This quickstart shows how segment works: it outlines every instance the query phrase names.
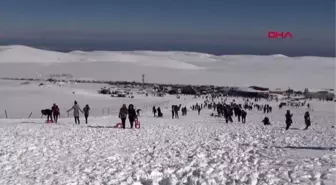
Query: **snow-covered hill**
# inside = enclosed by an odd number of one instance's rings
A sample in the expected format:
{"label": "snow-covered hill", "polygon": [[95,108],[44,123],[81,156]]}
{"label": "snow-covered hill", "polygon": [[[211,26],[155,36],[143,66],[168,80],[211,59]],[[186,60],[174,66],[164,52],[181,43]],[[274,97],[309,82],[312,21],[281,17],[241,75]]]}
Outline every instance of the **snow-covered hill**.
{"label": "snow-covered hill", "polygon": [[[334,102],[308,101],[314,109],[311,113],[312,126],[307,130],[301,130],[304,126],[303,113],[309,109],[305,107],[288,107],[281,109],[276,108],[278,102],[261,101],[256,104],[271,104],[274,108],[273,112],[265,114],[255,109],[248,111],[247,121],[244,125],[234,117],[233,123],[225,123],[224,118],[215,118],[208,115],[215,112],[211,109],[203,109],[200,114],[189,109],[188,114],[177,119],[171,119],[171,104],[180,104],[186,106],[204,101],[204,99],[194,99],[192,95],[177,99],[173,96],[157,97],[147,97],[141,102],[139,97],[121,100],[95,95],[89,89],[94,84],[88,84],[87,88],[75,86],[70,86],[77,94],[68,93],[69,89],[52,87],[44,89],[33,84],[19,85],[15,82],[6,82],[0,87],[0,170],[0,184],[25,184],[29,185],[60,184],[92,184],[149,185],[214,184],[218,185],[231,184],[251,185],[268,184],[276,185],[293,184],[317,184],[334,185],[336,177],[336,160],[335,152],[336,144],[334,123],[335,119]],[[118,108],[124,103],[132,103],[141,109],[145,103],[151,104],[148,109],[143,111],[139,118],[141,123],[141,129],[128,129],[100,128],[104,126],[113,126],[120,121],[116,112],[107,113],[106,109],[103,118],[100,111],[102,107]],[[88,124],[83,124],[84,119],[81,114],[81,125],[74,125],[72,116],[67,117],[66,110],[70,108],[74,100],[78,100],[81,107],[88,103],[92,107]],[[50,107],[54,101],[60,106],[61,112],[59,123],[46,124],[40,117],[38,109]],[[32,110],[34,119],[1,119],[1,115],[4,107],[11,118],[21,114],[26,118]],[[293,112],[293,126],[288,130],[284,130],[286,108]],[[151,109],[153,104],[161,107],[164,117],[154,119]],[[267,115],[273,125],[265,126],[260,122]],[[169,101],[167,106],[156,100]],[[233,98],[239,103],[243,103],[242,98]],[[234,100],[230,97],[228,103]]]}
{"label": "snow-covered hill", "polygon": [[[25,184],[29,185],[52,184],[115,184],[152,185],[205,184],[238,184],[245,185],[272,184],[276,185],[291,184],[317,184],[334,185],[336,177],[335,148],[335,102],[308,100],[310,107],[289,107],[277,109],[279,102],[261,101],[255,103],[260,105],[269,104],[274,108],[272,113],[264,113],[255,109],[247,111],[247,120],[244,125],[234,117],[233,123],[225,123],[224,119],[210,116],[215,110],[205,108],[200,113],[190,110],[190,104],[204,102],[203,98],[195,99],[192,95],[179,98],[175,96],[155,97],[135,94],[134,98],[113,98],[96,93],[104,84],[64,84],[60,85],[49,83],[40,84],[36,82],[27,83],[0,80],[0,184]],[[55,77],[115,80],[140,80],[143,73],[147,82],[232,85],[236,86],[259,85],[270,87],[318,88],[335,86],[335,58],[311,57],[288,57],[281,55],[262,56],[244,55],[215,56],[207,54],[188,52],[176,52],[137,51],[121,52],[97,51],[90,52],[76,51],[68,53],[41,50],[22,46],[7,46],[0,48],[0,77]],[[140,118],[141,129],[127,129],[101,128],[101,126],[113,126],[120,121],[118,117],[119,108],[123,103],[142,109]],[[66,112],[76,99],[81,107],[89,103],[90,108],[89,124],[83,124],[83,115],[80,118],[82,125],[74,125],[72,115]],[[54,102],[60,106],[60,121],[56,124],[46,124],[41,116],[41,109],[50,108]],[[171,118],[171,107],[175,104],[188,107],[188,114],[177,119]],[[293,124],[289,130],[284,130],[286,108],[293,112]],[[303,115],[306,111],[310,111],[312,126],[307,130],[302,130],[304,123]],[[163,118],[154,118],[151,110],[153,106],[161,107]],[[226,102],[244,103],[243,99],[230,96]],[[260,122],[266,115],[273,125],[265,126]],[[222,101],[219,97],[216,101]]]}
{"label": "snow-covered hill", "polygon": [[177,69],[187,69],[194,70],[201,69],[203,68],[190,64],[186,63],[164,55],[159,55],[160,53],[155,52],[152,54],[145,52],[126,52],[104,51],[94,51],[90,52],[76,51],[65,53],[38,49],[25,46],[17,45],[11,46],[0,46],[0,63],[46,63],[79,62],[118,62],[133,63],[138,65],[159,67],[163,67]]}
{"label": "snow-covered hill", "polygon": [[72,74],[76,78],[88,78],[100,80],[122,80],[139,81],[144,73],[148,82],[166,83],[201,84],[226,85],[229,86],[245,86],[256,85],[274,88],[286,88],[290,87],[303,89],[306,88],[335,88],[335,58],[321,57],[289,57],[284,55],[278,54],[266,56],[250,55],[226,55],[218,56],[209,54],[193,52],[169,51],[165,52],[159,51],[93,51],[89,52],[79,51],[74,51],[67,53],[43,50],[19,45],[11,46],[0,46],[0,77],[36,77],[36,74],[54,74],[59,72]]}

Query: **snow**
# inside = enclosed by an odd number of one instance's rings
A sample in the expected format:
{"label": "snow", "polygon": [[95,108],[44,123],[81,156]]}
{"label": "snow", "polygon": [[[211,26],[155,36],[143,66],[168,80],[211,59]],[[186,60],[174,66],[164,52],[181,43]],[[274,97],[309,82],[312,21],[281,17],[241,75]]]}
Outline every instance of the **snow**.
{"label": "snow", "polygon": [[[170,108],[172,104],[181,104],[188,107],[193,103],[205,101],[201,98],[195,99],[190,96],[182,96],[179,100],[175,96],[155,97],[135,94],[134,98],[113,98],[109,96],[97,94],[97,90],[107,84],[61,84],[45,83],[40,87],[38,82],[10,81],[0,80],[0,184],[47,185],[60,185],[64,184],[75,185],[89,184],[138,185],[223,184],[274,185],[296,184],[305,185],[316,184],[336,185],[336,171],[335,102],[309,101],[312,126],[307,130],[302,130],[304,126],[303,114],[309,110],[305,107],[286,107],[279,110],[276,102],[259,102],[259,104],[267,103],[273,105],[273,112],[266,115],[256,110],[248,111],[246,124],[238,123],[235,117],[233,123],[227,123],[221,118],[210,117],[212,110],[204,109],[200,115],[188,109],[188,116],[182,116],[178,119],[171,119]],[[68,53],[40,50],[24,46],[2,46],[0,50],[0,77],[38,77],[43,78],[59,74],[68,74],[75,79],[132,80],[141,79],[141,74],[146,74],[146,81],[171,83],[176,82],[189,83],[234,85],[239,87],[254,85],[286,89],[290,86],[294,88],[335,88],[335,58],[236,55],[217,56],[199,53],[173,51],[169,52],[141,51],[120,52],[98,51],[87,52],[77,51]],[[100,128],[104,126],[113,126],[120,122],[117,116],[118,110],[123,103],[132,104],[143,110],[140,119],[141,129]],[[72,105],[76,99],[81,107],[88,103],[91,108],[88,126],[84,123],[81,115],[81,125],[75,125],[72,115],[68,116],[66,112]],[[44,118],[40,118],[40,110],[50,108],[53,103],[60,105],[61,117],[58,123],[46,124]],[[293,114],[293,125],[289,130],[285,131],[285,113],[288,108]],[[164,118],[153,118],[151,111],[152,106],[160,106],[163,112]],[[270,118],[272,126],[264,126],[260,121],[266,116]],[[235,98],[236,102],[241,103],[243,99]]]}
{"label": "snow", "polygon": [[[141,128],[137,129],[91,128],[95,126],[112,126],[119,122],[115,113],[108,116],[89,117],[89,126],[83,124],[75,126],[71,118],[62,118],[58,124],[47,124],[41,119],[0,119],[0,132],[1,136],[0,145],[0,184],[138,184],[142,185],[153,184],[167,185],[172,184],[328,184],[335,184],[336,172],[336,159],[335,150],[336,146],[335,129],[330,127],[335,124],[335,116],[334,103],[310,101],[315,110],[311,112],[312,126],[308,131],[300,130],[304,127],[303,115],[307,108],[292,108],[294,124],[290,130],[284,131],[284,119],[285,109],[281,110],[274,108],[273,113],[269,114],[272,126],[267,127],[260,124],[264,114],[255,110],[248,112],[247,123],[243,124],[237,122],[226,124],[222,119],[210,117],[211,110],[205,109],[199,116],[195,112],[189,111],[188,115],[177,119],[171,119],[169,106],[163,108],[164,118],[153,118],[150,110],[144,111],[140,118]],[[185,96],[178,100],[172,96],[166,96],[164,100],[172,104],[190,105],[203,100]],[[21,102],[21,106],[26,106],[25,102]],[[122,102],[116,102],[119,107]]]}
{"label": "snow", "polygon": [[167,100],[160,98],[151,98],[139,97],[134,99],[126,98],[128,99],[120,98],[112,98],[107,95],[104,96],[97,93],[97,90],[107,85],[105,84],[63,84],[60,86],[50,83],[46,83],[42,86],[39,86],[39,83],[33,82],[27,85],[21,85],[22,81],[0,81],[0,118],[5,118],[5,109],[9,118],[28,118],[31,112],[32,113],[31,118],[40,118],[42,109],[50,109],[53,103],[57,103],[62,113],[61,117],[69,117],[65,112],[72,107],[73,102],[77,100],[82,109],[87,103],[92,107],[90,112],[92,116],[106,116],[110,111],[110,114],[118,112],[121,102],[127,103],[131,102],[138,105],[138,108],[144,109],[149,108],[149,105],[161,105],[163,106],[167,104]]}
{"label": "snow", "polygon": [[121,62],[134,63],[139,65],[148,66],[157,66],[170,68],[177,69],[182,69],[197,70],[202,68],[194,65],[182,62],[172,59],[165,57],[155,57],[155,55],[149,56],[141,54],[137,54],[132,52],[124,52],[102,51],[94,51],[90,52],[76,51],[65,53],[60,52],[43,50],[29,47],[25,46],[16,45],[12,46],[0,46],[0,63],[31,63],[29,62],[38,63],[53,63],[76,62]]}
{"label": "snow", "polygon": [[140,81],[142,73],[146,75],[146,81],[160,83],[176,83],[202,85],[210,83],[214,85],[233,86],[261,86],[271,88],[278,88],[287,89],[289,86],[295,89],[302,90],[305,88],[322,88],[335,89],[335,58],[306,56],[302,57],[291,57],[283,56],[279,54],[267,56],[247,55],[227,55],[217,56],[203,53],[171,51],[164,52],[154,51],[93,51],[89,52],[77,51],[66,53],[36,49],[31,47],[14,45],[15,46],[0,46],[0,77],[37,77],[37,73],[46,75],[59,73],[60,71],[71,74],[76,78],[87,78],[99,80],[117,80]]}

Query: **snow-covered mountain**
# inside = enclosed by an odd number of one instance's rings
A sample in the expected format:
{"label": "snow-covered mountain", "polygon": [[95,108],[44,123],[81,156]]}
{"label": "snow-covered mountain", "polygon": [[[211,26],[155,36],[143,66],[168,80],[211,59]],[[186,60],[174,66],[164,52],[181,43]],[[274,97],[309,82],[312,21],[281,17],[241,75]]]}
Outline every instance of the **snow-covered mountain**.
{"label": "snow-covered mountain", "polygon": [[35,77],[36,74],[54,74],[59,72],[72,74],[76,78],[89,78],[101,80],[122,80],[139,81],[142,74],[146,74],[146,78],[149,82],[168,83],[201,84],[208,84],[234,86],[244,86],[257,85],[275,88],[287,88],[290,86],[294,88],[335,88],[335,58],[325,57],[314,57],[310,56],[300,57],[289,57],[284,55],[278,54],[266,56],[252,55],[224,55],[218,56],[210,54],[193,52],[169,51],[87,51],[74,51],[67,53],[44,50],[18,45],[0,46],[0,77]]}

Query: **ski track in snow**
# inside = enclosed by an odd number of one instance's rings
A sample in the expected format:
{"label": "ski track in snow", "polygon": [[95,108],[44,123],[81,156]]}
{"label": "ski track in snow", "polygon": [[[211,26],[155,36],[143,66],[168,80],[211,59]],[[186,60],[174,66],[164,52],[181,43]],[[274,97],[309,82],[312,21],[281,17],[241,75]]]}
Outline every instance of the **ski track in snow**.
{"label": "ski track in snow", "polygon": [[[221,118],[213,118],[208,115],[212,111],[205,109],[200,116],[190,110],[187,116],[172,120],[169,110],[163,110],[165,118],[160,119],[152,118],[151,112],[145,112],[141,118],[141,129],[115,129],[89,128],[84,124],[78,126],[74,125],[72,119],[61,119],[59,124],[46,124],[41,120],[0,120],[0,184],[27,184],[31,185],[50,184],[72,184],[76,185],[89,184],[97,185],[106,184],[162,185],[185,184],[189,185],[196,184],[247,184],[251,185],[268,184],[317,184],[335,184],[336,172],[336,157],[335,153],[336,141],[334,133],[336,128],[331,128],[335,121],[335,111],[325,108],[323,104],[313,102],[315,111],[311,112],[313,123],[307,132],[302,130],[304,108],[292,109],[294,116],[294,122],[291,130],[284,131],[284,110],[273,109],[273,113],[269,115],[272,126],[266,127],[261,124],[263,114],[254,110],[248,113],[246,124],[236,122],[227,124]],[[89,126],[108,125],[113,125],[119,121],[114,117],[98,117],[89,119]]]}

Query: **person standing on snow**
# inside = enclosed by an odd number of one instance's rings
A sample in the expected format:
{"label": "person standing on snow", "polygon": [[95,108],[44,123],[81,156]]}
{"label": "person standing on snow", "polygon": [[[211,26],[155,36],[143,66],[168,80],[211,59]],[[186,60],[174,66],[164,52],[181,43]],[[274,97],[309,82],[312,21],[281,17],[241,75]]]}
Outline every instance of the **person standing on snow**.
{"label": "person standing on snow", "polygon": [[161,111],[161,108],[159,106],[157,109],[158,115],[158,117],[163,117],[163,115]]}
{"label": "person standing on snow", "polygon": [[90,108],[88,104],[84,107],[84,109],[83,110],[85,118],[86,125],[87,123],[88,125],[88,120]]}
{"label": "person standing on snow", "polygon": [[304,118],[306,126],[304,130],[307,130],[310,125],[311,125],[310,116],[309,112],[307,111],[304,116]]}
{"label": "person standing on snow", "polygon": [[292,115],[288,109],[287,112],[285,116],[286,118],[286,130],[288,130],[292,123],[292,119],[293,113]]}
{"label": "person standing on snow", "polygon": [[200,107],[202,106],[198,106],[197,110],[198,112],[198,114],[199,116],[202,108]]}
{"label": "person standing on snow", "polygon": [[153,106],[152,111],[154,115],[155,118],[156,116],[156,111],[157,111],[155,106]]}
{"label": "person standing on snow", "polygon": [[52,107],[52,111],[54,122],[57,123],[59,115],[60,115],[60,113],[58,105],[57,105],[54,103]]}
{"label": "person standing on snow", "polygon": [[121,108],[120,109],[119,113],[119,117],[121,120],[122,124],[122,128],[125,129],[125,124],[128,112],[128,110],[126,106],[126,104],[123,104]]}
{"label": "person standing on snow", "polygon": [[73,114],[75,119],[75,124],[80,124],[79,116],[79,112],[80,112],[84,113],[83,112],[79,106],[77,102],[78,101],[75,101],[73,107],[66,112],[71,112],[69,111],[73,110]]}
{"label": "person standing on snow", "polygon": [[172,119],[174,119],[175,115],[174,112],[175,114],[175,106],[177,105],[172,105],[171,110],[172,115]]}
{"label": "person standing on snow", "polygon": [[245,110],[241,110],[241,113],[242,123],[246,123],[246,119],[247,113]]}
{"label": "person standing on snow", "polygon": [[130,127],[132,130],[134,122],[137,118],[137,115],[135,110],[133,104],[130,104],[128,110],[128,116],[130,124]]}

